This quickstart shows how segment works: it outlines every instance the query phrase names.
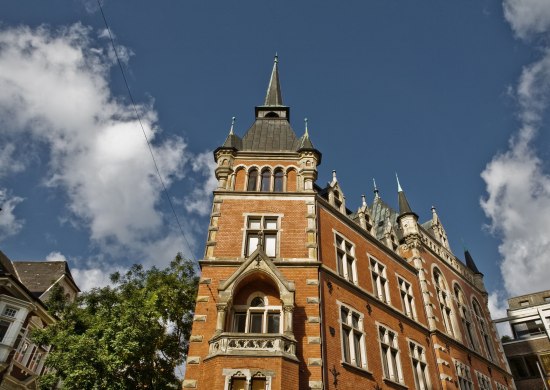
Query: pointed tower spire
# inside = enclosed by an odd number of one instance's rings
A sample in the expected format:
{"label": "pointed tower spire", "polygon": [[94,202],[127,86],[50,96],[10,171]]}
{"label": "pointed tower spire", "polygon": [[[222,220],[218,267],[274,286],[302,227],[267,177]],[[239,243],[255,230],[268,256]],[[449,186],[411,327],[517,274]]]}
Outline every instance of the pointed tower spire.
{"label": "pointed tower spire", "polygon": [[468,250],[469,249],[465,249],[464,255],[465,255],[466,266],[472,271],[476,274],[482,274],[477,267],[473,259]]}
{"label": "pointed tower spire", "polygon": [[283,106],[283,102],[279,80],[278,69],[278,55],[276,54],[274,58],[274,63],[272,72],[266,95],[264,106]]}
{"label": "pointed tower spire", "polygon": [[378,190],[376,182],[374,178],[373,177],[373,182],[374,190],[375,198],[379,198],[379,190]]}
{"label": "pointed tower spire", "polygon": [[398,198],[399,212],[399,216],[401,216],[405,214],[415,214],[412,210],[410,206],[403,190],[401,186],[396,172],[396,176],[398,188]]}

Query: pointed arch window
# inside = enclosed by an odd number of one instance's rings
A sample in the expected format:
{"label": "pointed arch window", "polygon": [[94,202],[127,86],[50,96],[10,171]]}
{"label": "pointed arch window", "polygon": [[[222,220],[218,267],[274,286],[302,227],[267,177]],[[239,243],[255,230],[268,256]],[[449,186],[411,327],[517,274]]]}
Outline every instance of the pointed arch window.
{"label": "pointed arch window", "polygon": [[284,174],[282,170],[280,169],[276,169],[274,175],[274,192],[283,192],[283,182]]}
{"label": "pointed arch window", "polygon": [[256,169],[251,169],[249,172],[248,178],[247,191],[256,191],[257,189],[258,175],[258,170]]}
{"label": "pointed arch window", "polygon": [[261,178],[261,187],[260,187],[262,192],[269,192],[271,189],[271,173],[270,171],[266,169],[267,170],[262,171]]}
{"label": "pointed arch window", "polygon": [[466,300],[464,299],[464,295],[462,289],[458,285],[454,285],[454,293],[458,308],[464,332],[469,346],[473,349],[477,351],[477,344],[475,336],[475,332],[472,326],[470,311],[466,304]]}
{"label": "pointed arch window", "polygon": [[439,269],[434,269],[433,274],[434,282],[436,290],[437,297],[439,304],[444,325],[446,331],[449,335],[454,336],[454,331],[452,323],[452,308],[448,293],[447,284],[444,278]]}
{"label": "pointed arch window", "polygon": [[481,337],[483,341],[487,356],[490,360],[494,360],[494,351],[491,339],[485,319],[480,305],[476,299],[474,298],[472,302],[473,309],[478,325],[480,333],[481,333]]}

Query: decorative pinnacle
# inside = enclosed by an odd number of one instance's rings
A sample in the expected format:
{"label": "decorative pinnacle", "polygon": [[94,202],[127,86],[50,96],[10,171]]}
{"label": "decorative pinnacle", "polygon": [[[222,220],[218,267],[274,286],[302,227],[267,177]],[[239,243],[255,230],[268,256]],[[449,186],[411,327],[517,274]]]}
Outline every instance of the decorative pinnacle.
{"label": "decorative pinnacle", "polygon": [[337,181],[336,172],[336,170],[334,170],[332,171],[333,181],[335,182]]}
{"label": "decorative pinnacle", "polygon": [[305,126],[305,135],[308,136],[309,136],[308,131],[308,118],[306,118],[308,117],[304,118]]}
{"label": "decorative pinnacle", "polygon": [[365,194],[361,195],[362,199],[362,206],[366,207],[367,206],[366,199],[365,195],[363,195]]}
{"label": "decorative pinnacle", "polygon": [[278,63],[278,55],[276,51],[274,58],[274,63]]}
{"label": "decorative pinnacle", "polygon": [[377,187],[375,179],[373,178],[374,192],[376,197],[377,196],[378,198],[379,191]]}
{"label": "decorative pinnacle", "polygon": [[432,205],[431,208],[432,213],[436,214],[434,213],[436,213],[436,209],[434,205]]}
{"label": "decorative pinnacle", "polygon": [[403,192],[402,187],[401,187],[397,173],[395,173],[398,187],[398,192]]}
{"label": "decorative pinnacle", "polygon": [[228,134],[233,135],[234,133],[234,126],[236,118],[237,117],[232,117],[231,127],[230,128],[230,133]]}

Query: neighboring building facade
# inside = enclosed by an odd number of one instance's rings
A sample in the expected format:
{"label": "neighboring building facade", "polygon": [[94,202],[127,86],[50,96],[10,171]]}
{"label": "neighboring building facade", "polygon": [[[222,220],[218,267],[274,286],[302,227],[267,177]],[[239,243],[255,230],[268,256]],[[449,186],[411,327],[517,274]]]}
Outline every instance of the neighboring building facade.
{"label": "neighboring building facade", "polygon": [[350,211],[335,172],[332,181],[323,189],[315,184],[321,153],[312,145],[307,128],[301,137],[297,137],[289,124],[290,108],[283,105],[276,59],[264,104],[255,108],[255,122],[242,138],[234,133],[233,124],[225,143],[214,151],[218,187],[215,192],[204,258],[200,262],[201,276],[183,388],[231,390],[290,389],[513,389],[513,384],[497,335],[489,317],[483,279],[468,252],[465,266],[450,250],[445,231],[434,208],[431,220],[420,225],[400,186],[398,190],[399,210],[394,210],[383,201],[376,189],[373,203],[368,207],[364,196],[357,212]]}
{"label": "neighboring building facade", "polygon": [[0,251],[0,389],[19,390],[37,388],[36,380],[44,372],[44,363],[50,347],[35,344],[29,339],[30,333],[33,329],[46,327],[57,320],[48,313],[45,304],[52,288],[57,284],[63,288],[68,299],[73,300],[79,291],[70,273],[67,263],[63,261],[39,262],[13,262]]}
{"label": "neighboring building facade", "polygon": [[495,320],[496,323],[508,323],[510,327],[508,334],[502,336],[502,343],[518,390],[549,389],[550,385],[550,290],[524,295],[508,299],[507,318]]}

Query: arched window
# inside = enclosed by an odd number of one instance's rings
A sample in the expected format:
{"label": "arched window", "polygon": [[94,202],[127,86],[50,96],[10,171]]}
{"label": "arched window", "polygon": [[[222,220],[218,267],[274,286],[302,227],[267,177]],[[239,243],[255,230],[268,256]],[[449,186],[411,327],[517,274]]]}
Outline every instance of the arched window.
{"label": "arched window", "polygon": [[341,210],[342,202],[341,196],[339,192],[338,191],[334,191],[334,204],[337,209]]}
{"label": "arched window", "polygon": [[446,332],[452,336],[454,336],[454,332],[452,322],[452,308],[451,303],[449,299],[448,293],[447,284],[444,278],[439,269],[434,269],[433,275],[436,292]]}
{"label": "arched window", "polygon": [[260,295],[254,295],[249,301],[248,305],[237,305],[234,307],[233,324],[233,332],[244,333],[281,333],[281,306],[272,306],[268,305],[267,298]]}
{"label": "arched window", "polygon": [[283,192],[283,182],[284,174],[282,170],[281,169],[277,169],[274,174],[274,192]]}
{"label": "arched window", "polygon": [[475,336],[475,332],[472,326],[470,311],[466,303],[463,292],[459,285],[455,284],[454,289],[454,293],[457,304],[460,317],[462,324],[464,334],[469,346],[473,349],[477,351],[477,344]]}
{"label": "arched window", "polygon": [[486,350],[487,357],[491,360],[494,360],[495,354],[494,356],[494,351],[493,346],[483,312],[480,305],[475,298],[472,301],[473,310],[476,318],[483,343]]}
{"label": "arched window", "polygon": [[249,173],[247,189],[247,191],[256,191],[257,189],[258,174],[258,170],[256,169],[251,169]]}
{"label": "arched window", "polygon": [[271,172],[267,169],[263,171],[261,175],[261,191],[264,192],[269,192],[271,189]]}

